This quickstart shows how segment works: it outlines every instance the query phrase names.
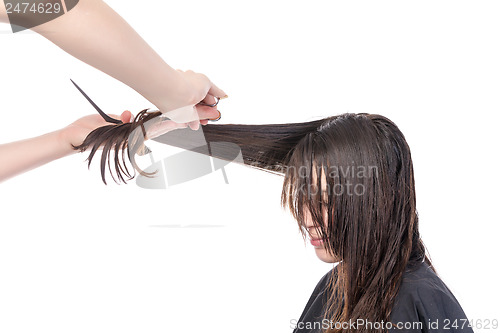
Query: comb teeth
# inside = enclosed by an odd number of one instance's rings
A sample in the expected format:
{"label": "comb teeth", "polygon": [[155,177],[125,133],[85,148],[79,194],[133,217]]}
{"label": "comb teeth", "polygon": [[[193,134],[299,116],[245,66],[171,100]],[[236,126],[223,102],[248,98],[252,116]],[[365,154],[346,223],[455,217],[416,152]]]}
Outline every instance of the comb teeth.
{"label": "comb teeth", "polygon": [[106,122],[118,124],[122,124],[122,122],[123,121],[112,118],[102,111],[87,95],[71,78],[70,80],[80,92],[89,102],[97,111]]}

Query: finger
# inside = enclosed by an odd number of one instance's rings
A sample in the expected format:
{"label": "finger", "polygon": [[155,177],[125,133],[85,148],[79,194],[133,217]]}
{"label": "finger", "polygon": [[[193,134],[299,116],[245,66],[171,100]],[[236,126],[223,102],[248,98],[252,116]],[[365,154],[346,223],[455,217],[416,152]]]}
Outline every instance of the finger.
{"label": "finger", "polygon": [[207,119],[213,121],[218,121],[221,117],[221,113],[218,109],[218,116],[213,118]]}
{"label": "finger", "polygon": [[182,128],[186,128],[188,124],[184,123],[177,123],[171,120],[164,120],[150,127],[147,131],[147,135],[148,139],[152,139],[164,134],[175,129]]}
{"label": "finger", "polygon": [[196,107],[192,105],[189,105],[182,107],[162,113],[164,115],[175,122],[180,123],[186,123],[194,120],[199,119],[199,117],[197,113]]}
{"label": "finger", "polygon": [[121,114],[120,118],[123,123],[128,123],[132,121],[133,120],[133,116],[131,112],[127,110]]}
{"label": "finger", "polygon": [[207,125],[209,120],[207,119],[202,119],[204,120],[200,120],[200,124],[203,125]]}
{"label": "finger", "polygon": [[211,87],[208,92],[208,94],[221,98],[227,98],[227,94],[221,89],[216,86],[215,84],[211,83]]}
{"label": "finger", "polygon": [[[127,123],[132,121],[133,119],[133,115],[130,111],[126,110],[120,115],[112,114],[108,114],[109,117],[120,120],[124,123]],[[106,124],[111,124],[105,120],[101,118]]]}
{"label": "finger", "polygon": [[217,119],[220,115],[220,114],[216,107],[212,107],[197,105],[196,108],[197,113],[200,120],[203,119]]}
{"label": "finger", "polygon": [[198,130],[200,126],[200,120],[195,120],[190,122],[189,121],[188,126],[193,130]]}
{"label": "finger", "polygon": [[215,104],[217,100],[216,100],[214,96],[210,94],[207,94],[203,100],[201,101],[203,102],[210,105]]}

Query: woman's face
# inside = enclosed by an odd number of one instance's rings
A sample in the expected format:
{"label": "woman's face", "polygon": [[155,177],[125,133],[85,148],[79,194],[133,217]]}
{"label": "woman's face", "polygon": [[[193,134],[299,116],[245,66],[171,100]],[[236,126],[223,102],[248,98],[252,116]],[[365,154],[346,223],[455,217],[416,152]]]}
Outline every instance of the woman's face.
{"label": "woman's face", "polygon": [[[330,263],[334,263],[340,261],[326,250],[325,245],[328,241],[328,239],[320,239],[319,231],[314,225],[310,212],[306,210],[305,215],[305,227],[311,243],[312,244],[319,259],[325,262]],[[322,185],[322,198],[323,202],[327,202],[326,178],[324,173],[322,171],[322,177],[321,181]],[[323,212],[323,220],[326,224],[329,216],[325,205]],[[315,171],[313,169],[313,178],[316,179]]]}
{"label": "woman's face", "polygon": [[[319,259],[325,262],[330,263],[334,263],[340,261],[326,251],[325,244],[329,241],[326,239],[320,239],[319,234],[317,228],[313,224],[310,213],[306,213],[306,227],[310,241],[314,248],[316,254]],[[327,216],[326,215],[326,208],[325,210],[324,219],[326,220]]]}

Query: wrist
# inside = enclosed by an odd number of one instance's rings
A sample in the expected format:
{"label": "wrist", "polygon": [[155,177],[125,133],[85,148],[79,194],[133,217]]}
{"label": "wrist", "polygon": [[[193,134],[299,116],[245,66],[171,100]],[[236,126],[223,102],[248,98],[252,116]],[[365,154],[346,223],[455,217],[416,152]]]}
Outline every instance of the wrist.
{"label": "wrist", "polygon": [[164,77],[162,85],[156,87],[154,91],[149,92],[148,96],[144,96],[152,103],[163,113],[171,111],[198,103],[205,96],[198,96],[190,83],[181,72],[174,70]]}
{"label": "wrist", "polygon": [[76,153],[77,151],[73,149],[72,145],[72,141],[68,132],[68,127],[66,127],[53,132],[54,136],[53,135],[54,145],[61,154],[65,156],[68,155]]}

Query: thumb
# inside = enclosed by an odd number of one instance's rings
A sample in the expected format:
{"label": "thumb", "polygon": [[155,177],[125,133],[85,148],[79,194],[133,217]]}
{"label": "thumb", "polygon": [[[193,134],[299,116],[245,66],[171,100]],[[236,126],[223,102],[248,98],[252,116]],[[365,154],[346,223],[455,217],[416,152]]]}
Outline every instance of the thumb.
{"label": "thumb", "polygon": [[211,87],[207,93],[213,96],[221,98],[226,98],[227,96],[227,94],[221,89],[215,85],[216,84],[211,83]]}

